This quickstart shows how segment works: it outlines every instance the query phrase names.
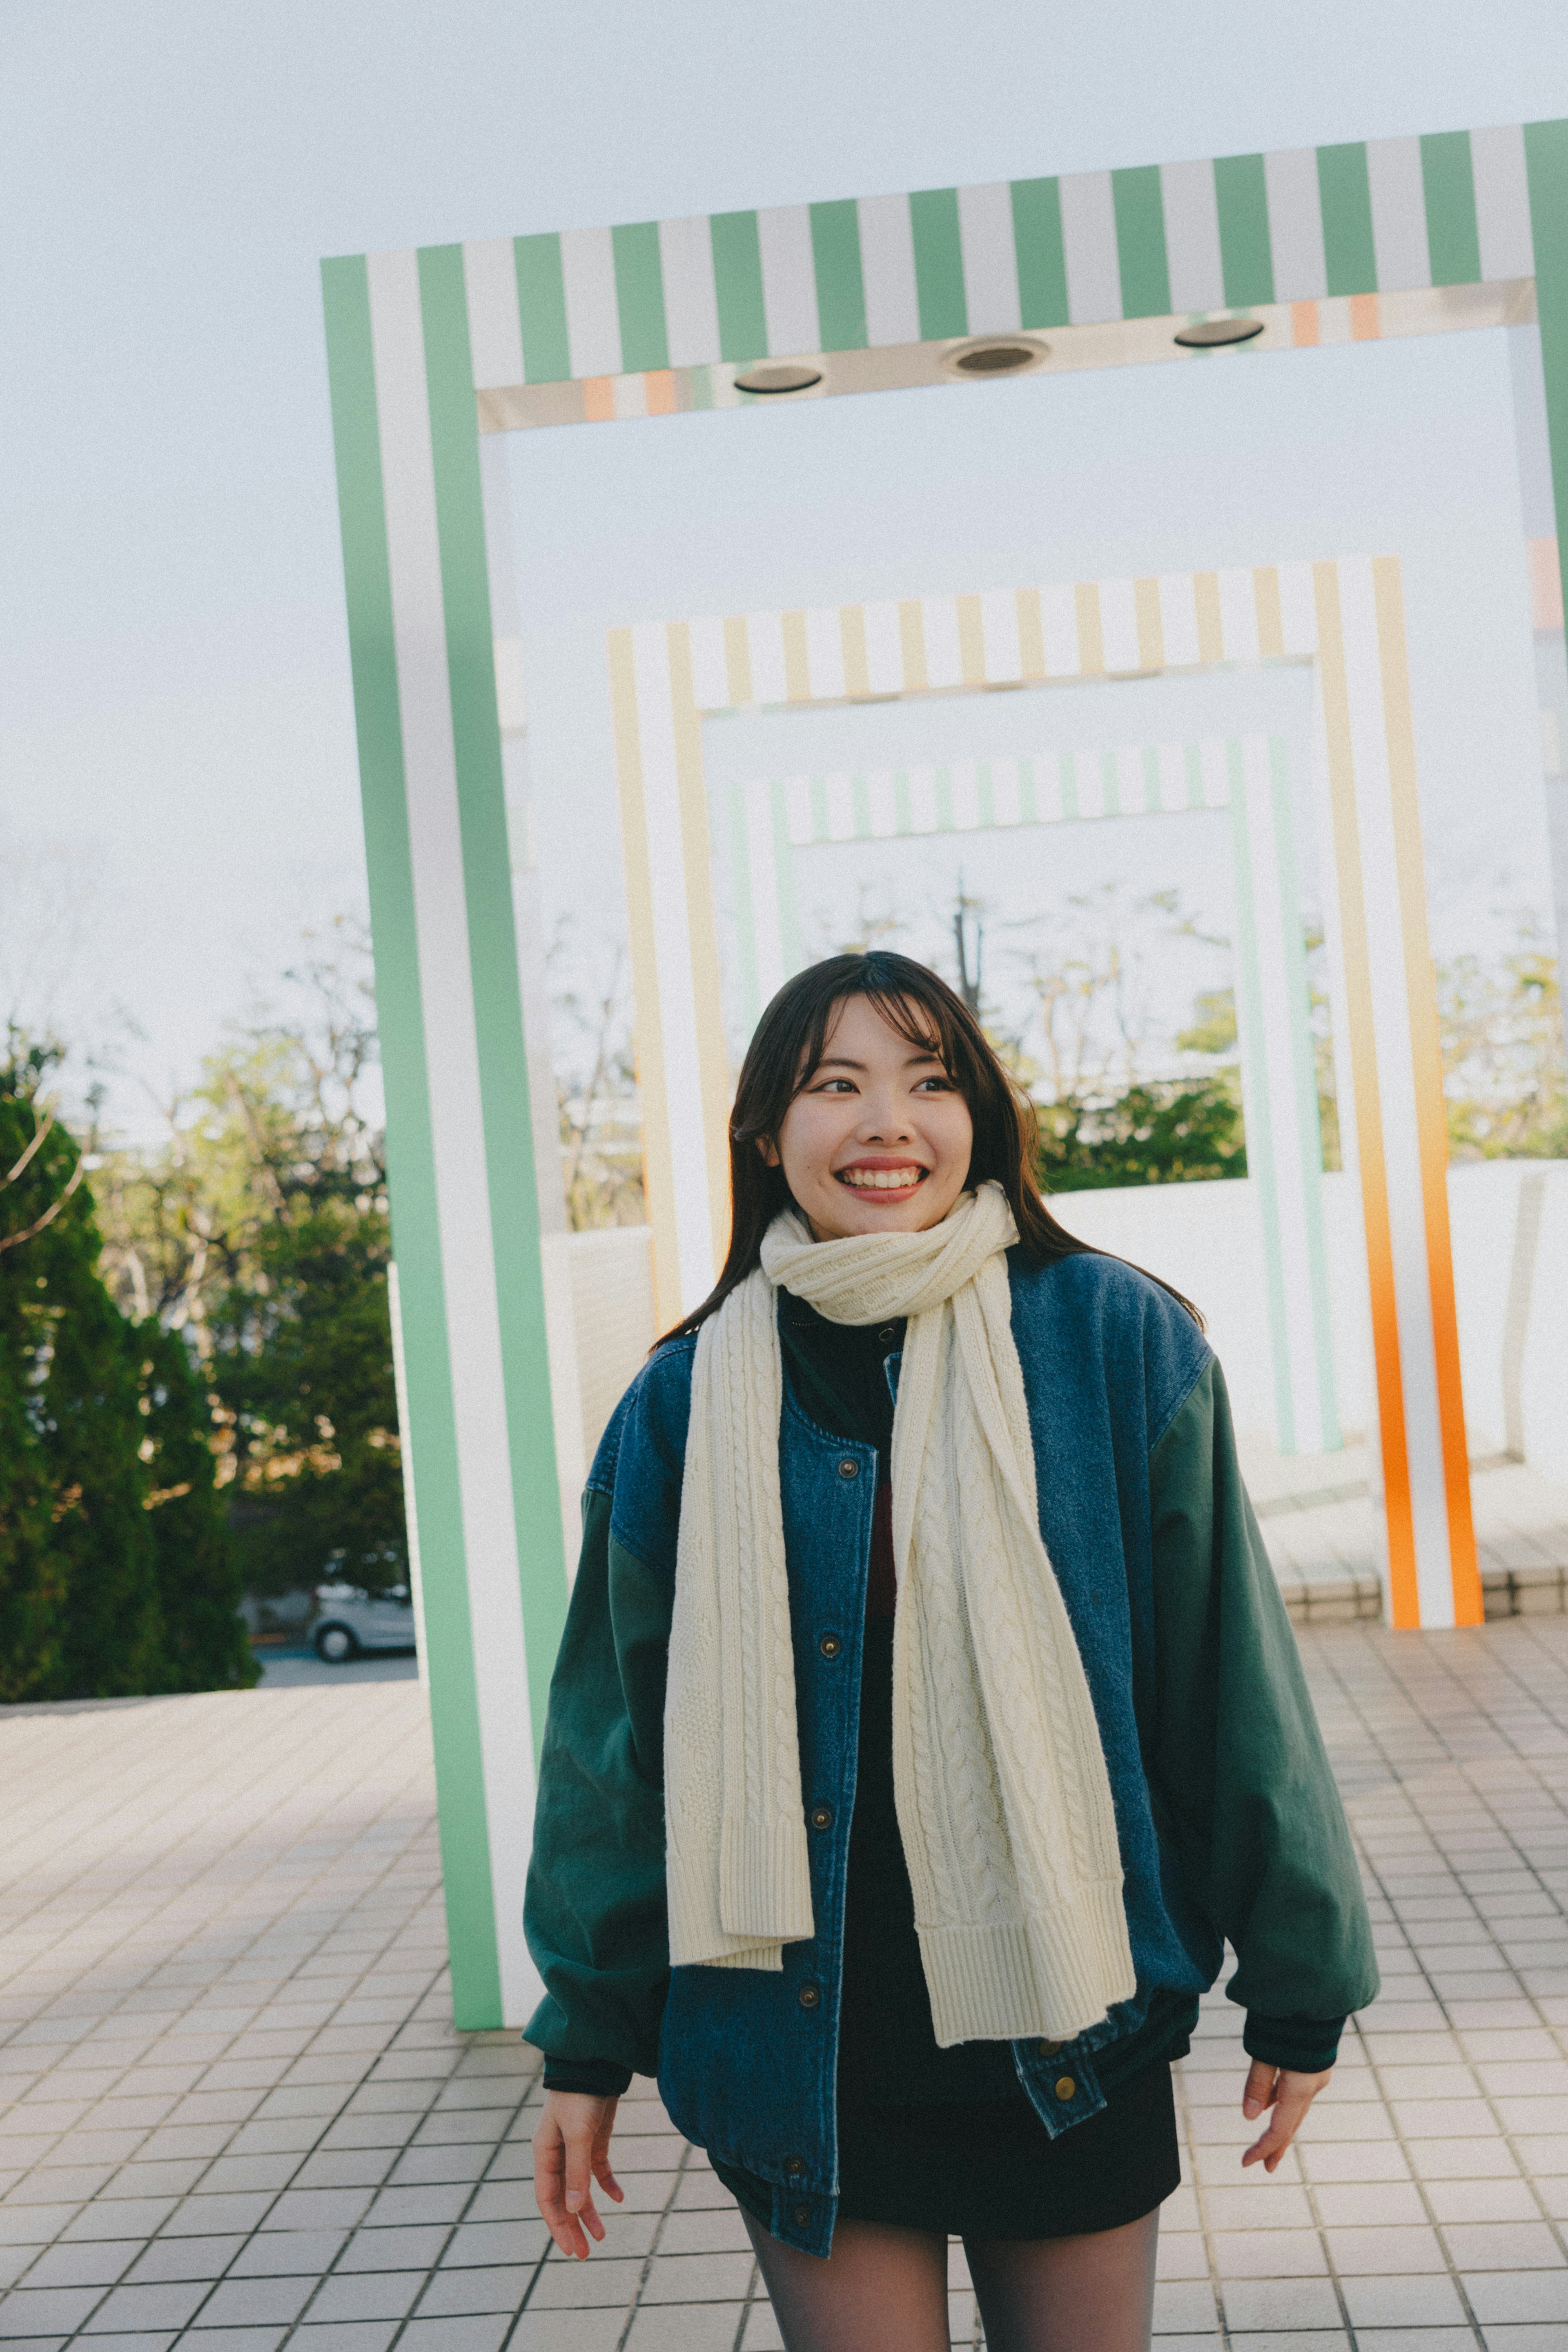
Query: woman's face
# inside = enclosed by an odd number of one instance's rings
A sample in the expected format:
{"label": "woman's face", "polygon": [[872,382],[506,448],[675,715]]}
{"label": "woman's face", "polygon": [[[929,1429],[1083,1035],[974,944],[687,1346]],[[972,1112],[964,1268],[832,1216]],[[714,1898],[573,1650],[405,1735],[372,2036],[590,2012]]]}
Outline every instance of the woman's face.
{"label": "woman's face", "polygon": [[936,1054],[899,1034],[864,995],[855,995],[837,1006],[827,1035],[823,1059],[787,1111],[777,1138],[759,1146],[768,1165],[781,1166],[791,1194],[818,1241],[873,1233],[924,1231],[946,1218],[967,1184],[974,1132],[969,1108]]}

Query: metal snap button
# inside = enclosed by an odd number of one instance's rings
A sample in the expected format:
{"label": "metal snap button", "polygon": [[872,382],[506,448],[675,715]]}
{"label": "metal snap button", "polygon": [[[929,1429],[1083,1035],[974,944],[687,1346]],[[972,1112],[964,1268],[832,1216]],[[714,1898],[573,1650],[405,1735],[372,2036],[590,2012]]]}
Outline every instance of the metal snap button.
{"label": "metal snap button", "polygon": [[824,1804],[820,1804],[812,1808],[809,1817],[810,1825],[814,1830],[824,1831],[831,1826],[834,1818],[833,1808]]}
{"label": "metal snap button", "polygon": [[879,1343],[884,1346],[893,1344],[896,1337],[896,1332],[894,1327],[889,1327],[878,1332],[877,1336]]}
{"label": "metal snap button", "polygon": [[1036,2044],[1039,2056],[1048,2059],[1057,2056],[1063,2046],[1060,2041],[1041,2040]]}
{"label": "metal snap button", "polygon": [[860,1472],[860,1464],[852,1457],[842,1457],[837,1465],[838,1474],[842,1480],[852,1480],[857,1477]]}
{"label": "metal snap button", "polygon": [[821,1635],[819,1643],[820,1654],[831,1660],[840,1654],[842,1645],[841,1638],[833,1633]]}
{"label": "metal snap button", "polygon": [[805,2160],[800,2155],[789,2155],[785,2159],[786,2171],[792,2175],[801,2175],[806,2169]]}
{"label": "metal snap button", "polygon": [[805,2206],[798,2206],[793,2209],[793,2219],[796,2225],[800,2228],[808,2226],[811,2219],[810,2208]]}
{"label": "metal snap button", "polygon": [[1056,2097],[1064,2102],[1070,2101],[1075,2096],[1076,2087],[1074,2080],[1070,2076],[1064,2075],[1057,2080],[1054,2087]]}
{"label": "metal snap button", "polygon": [[814,1983],[807,1982],[800,1987],[797,1997],[799,2005],[807,2010],[814,2010],[820,2006],[821,1999],[821,1988]]}

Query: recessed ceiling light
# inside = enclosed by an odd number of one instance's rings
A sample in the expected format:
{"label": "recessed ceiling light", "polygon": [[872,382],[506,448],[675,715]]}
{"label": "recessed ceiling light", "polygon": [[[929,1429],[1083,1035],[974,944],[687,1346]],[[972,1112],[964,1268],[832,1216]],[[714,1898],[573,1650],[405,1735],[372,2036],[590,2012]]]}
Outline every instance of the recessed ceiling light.
{"label": "recessed ceiling light", "polygon": [[1049,354],[1048,346],[1030,339],[1010,336],[988,338],[947,350],[943,355],[943,365],[951,373],[972,379],[1019,373],[1038,366]]}
{"label": "recessed ceiling light", "polygon": [[1251,340],[1262,332],[1266,322],[1255,319],[1232,317],[1213,319],[1192,324],[1177,331],[1174,340],[1181,347],[1194,349],[1211,349],[1239,344]]}
{"label": "recessed ceiling light", "polygon": [[777,395],[806,391],[823,382],[821,370],[800,363],[777,363],[751,368],[734,379],[737,390],[755,394]]}

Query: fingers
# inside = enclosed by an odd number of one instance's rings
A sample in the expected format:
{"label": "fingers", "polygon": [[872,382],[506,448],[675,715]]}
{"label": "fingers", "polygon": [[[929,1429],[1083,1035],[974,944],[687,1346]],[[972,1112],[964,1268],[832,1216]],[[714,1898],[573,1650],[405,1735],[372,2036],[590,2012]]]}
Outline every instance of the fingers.
{"label": "fingers", "polygon": [[[548,2105],[534,2136],[536,2202],[559,2251],[573,2259],[585,2259],[590,2252],[588,2238],[601,2241],[605,2229],[594,2205],[591,2191],[596,2137],[592,2120],[569,2114],[564,2120]],[[604,2133],[603,2168],[608,2172],[608,2131]]]}
{"label": "fingers", "polygon": [[1249,2120],[1256,2119],[1273,2100],[1278,2071],[1264,2061],[1254,2059],[1251,2063],[1244,2088],[1242,2105],[1244,2116]]}
{"label": "fingers", "polygon": [[610,2127],[607,2122],[593,2140],[591,2155],[591,2167],[593,2178],[605,2193],[618,2202],[623,2201],[624,2193],[612,2170],[610,2157]]}
{"label": "fingers", "polygon": [[[605,2231],[593,2201],[592,2189],[594,2135],[591,2129],[578,2126],[568,2126],[565,2135],[565,2176],[564,2202],[569,2217],[574,2217],[595,2241],[601,2241]],[[589,2248],[583,2243],[580,2251],[585,2258]]]}
{"label": "fingers", "polygon": [[1243,2167],[1260,2161],[1271,2175],[1291,2145],[1315,2096],[1332,2078],[1329,2071],[1314,2074],[1273,2069],[1255,2060],[1249,2074],[1243,2099],[1243,2110],[1249,2119],[1271,2105],[1273,2112],[1264,2131],[1242,2157]]}

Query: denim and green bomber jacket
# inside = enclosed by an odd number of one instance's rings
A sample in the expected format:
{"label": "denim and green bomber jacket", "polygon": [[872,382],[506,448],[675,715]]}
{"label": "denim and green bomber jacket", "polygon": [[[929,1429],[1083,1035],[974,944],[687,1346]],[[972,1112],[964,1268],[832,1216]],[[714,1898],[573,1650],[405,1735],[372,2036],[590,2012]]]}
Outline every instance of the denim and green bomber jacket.
{"label": "denim and green bomber jacket", "polygon": [[[1010,1253],[1013,1327],[1030,1410],[1042,1536],[1068,1610],[1091,1688],[1115,1806],[1136,1993],[1071,2044],[1012,2043],[1017,2081],[1053,2136],[1097,2111],[1153,2037],[1166,2053],[1234,1948],[1228,1995],[1247,2010],[1246,2049],[1271,2063],[1312,2070],[1333,2063],[1342,2021],[1377,1992],[1371,1934],[1350,1840],[1275,1580],[1240,1479],[1223,1377],[1193,1320],[1164,1289],[1115,1258],[1077,1254],[1040,1265]],[[620,2090],[633,2071],[656,2074],[671,2118],[719,2164],[772,2187],[774,2234],[818,2254],[831,2246],[836,2199],[836,2084],[846,1872],[856,1769],[862,1654],[877,1453],[817,1425],[787,1382],[779,1446],[803,1794],[811,1837],[815,1937],[786,1947],[782,1973],[668,1966],[664,1883],[663,1711],[694,1338],[658,1349],[624,1396],[599,1447],[585,1497],[584,1545],[549,1703],[525,1916],[528,1942],[547,1990],[526,2033],[577,2087]]]}

